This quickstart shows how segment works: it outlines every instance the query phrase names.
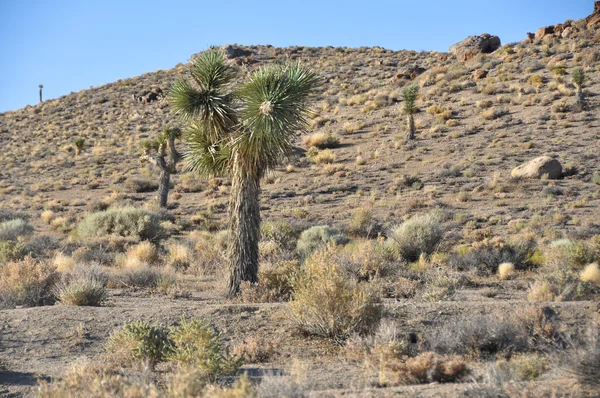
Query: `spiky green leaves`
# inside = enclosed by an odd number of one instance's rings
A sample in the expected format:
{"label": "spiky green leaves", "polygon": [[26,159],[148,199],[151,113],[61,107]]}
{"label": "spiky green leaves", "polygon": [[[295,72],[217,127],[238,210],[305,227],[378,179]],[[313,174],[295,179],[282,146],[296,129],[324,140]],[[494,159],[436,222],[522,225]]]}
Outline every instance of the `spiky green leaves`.
{"label": "spiky green leaves", "polygon": [[404,101],[404,112],[409,115],[413,115],[416,111],[416,101],[419,91],[419,87],[417,83],[414,83],[407,85],[403,88],[402,93],[402,97]]}
{"label": "spiky green leaves", "polygon": [[573,83],[578,87],[582,87],[585,81],[585,74],[582,68],[580,67],[576,67],[572,73],[572,75]]}
{"label": "spiky green leaves", "polygon": [[190,70],[191,74],[195,81],[202,90],[207,91],[215,90],[217,91],[221,90],[228,84],[229,84],[236,75],[236,69],[230,64],[226,62],[222,51],[218,49],[211,49],[200,54],[194,59]]}
{"label": "spiky green leaves", "polygon": [[186,150],[183,155],[188,170],[203,175],[224,175],[227,171],[231,155],[230,149],[225,139],[215,141],[211,140],[202,124],[193,123],[189,127],[185,134],[184,139],[187,145]]}
{"label": "spiky green leaves", "polygon": [[292,141],[296,133],[304,129],[306,125],[306,116],[309,112],[308,103],[309,96],[319,84],[319,79],[314,73],[298,64],[263,67],[251,75],[249,81],[239,90],[239,96],[242,102],[242,133],[235,141],[234,146],[243,161],[261,173],[278,163],[290,150]]}

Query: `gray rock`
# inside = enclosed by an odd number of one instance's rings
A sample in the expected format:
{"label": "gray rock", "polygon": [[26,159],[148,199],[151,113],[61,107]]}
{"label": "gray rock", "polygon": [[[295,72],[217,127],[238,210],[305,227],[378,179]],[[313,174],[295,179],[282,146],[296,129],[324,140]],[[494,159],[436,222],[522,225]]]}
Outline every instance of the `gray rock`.
{"label": "gray rock", "polygon": [[515,178],[523,178],[538,179],[545,175],[547,175],[549,179],[559,179],[562,175],[562,166],[559,161],[548,156],[541,156],[523,164],[513,169],[510,175]]}
{"label": "gray rock", "polygon": [[455,55],[460,62],[465,62],[479,54],[484,53],[492,53],[501,46],[501,41],[499,37],[486,34],[478,36],[471,36],[460,42],[450,47],[449,52]]}

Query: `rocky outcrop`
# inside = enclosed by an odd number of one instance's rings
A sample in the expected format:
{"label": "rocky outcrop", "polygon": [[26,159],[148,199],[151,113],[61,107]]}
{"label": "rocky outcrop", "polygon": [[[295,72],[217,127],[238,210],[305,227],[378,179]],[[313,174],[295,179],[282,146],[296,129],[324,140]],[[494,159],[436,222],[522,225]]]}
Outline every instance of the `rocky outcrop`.
{"label": "rocky outcrop", "polygon": [[232,59],[241,57],[245,57],[249,56],[253,54],[252,51],[248,50],[236,45],[226,45],[228,46],[223,46],[222,48],[227,58]]}
{"label": "rocky outcrop", "polygon": [[158,88],[155,88],[150,91],[144,91],[142,94],[138,95],[132,94],[132,98],[137,101],[139,102],[148,103],[156,101],[162,100],[164,97],[162,89]]}
{"label": "rocky outcrop", "polygon": [[546,36],[555,34],[554,33],[554,26],[548,26],[538,29],[535,33],[535,38],[538,39],[542,39]]}
{"label": "rocky outcrop", "polygon": [[513,169],[510,175],[515,178],[521,178],[538,179],[545,175],[547,175],[549,179],[559,179],[562,175],[562,164],[557,160],[547,156],[541,156],[523,164]]}
{"label": "rocky outcrop", "polygon": [[405,67],[399,70],[394,77],[394,81],[398,82],[404,80],[413,80],[420,75],[426,71],[426,69],[417,65],[413,66]]}
{"label": "rocky outcrop", "polygon": [[590,28],[600,24],[600,1],[596,1],[594,4],[594,11],[591,15],[586,18],[587,27]]}
{"label": "rocky outcrop", "polygon": [[488,71],[486,70],[482,70],[478,69],[474,71],[471,77],[472,81],[477,81],[486,78],[488,74]]}
{"label": "rocky outcrop", "polygon": [[460,42],[450,47],[449,52],[455,55],[460,62],[465,62],[479,54],[484,53],[492,53],[502,45],[499,37],[486,34],[478,36],[471,36]]}

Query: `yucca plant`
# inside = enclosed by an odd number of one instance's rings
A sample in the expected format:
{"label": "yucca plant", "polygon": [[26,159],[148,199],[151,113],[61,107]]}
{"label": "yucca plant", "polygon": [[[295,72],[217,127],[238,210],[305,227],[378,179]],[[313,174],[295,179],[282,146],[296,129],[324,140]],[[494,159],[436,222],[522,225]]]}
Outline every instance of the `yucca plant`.
{"label": "yucca plant", "polygon": [[414,115],[416,112],[416,101],[419,89],[419,86],[415,83],[413,83],[404,87],[402,91],[402,97],[404,101],[404,112],[407,116],[407,131],[408,129],[406,140],[413,140],[415,137],[415,130]]}
{"label": "yucca plant", "polygon": [[585,98],[583,92],[583,86],[585,82],[585,73],[581,67],[576,67],[572,73],[572,79],[574,84],[576,88],[576,92],[577,104],[578,108],[582,110],[586,108]]}
{"label": "yucca plant", "polygon": [[[176,149],[174,140],[180,138],[181,134],[181,129],[173,126],[165,126],[158,137],[153,141],[144,141],[141,143],[143,152],[141,159],[143,161],[149,161],[160,169],[160,175],[158,193],[158,203],[159,207],[163,208],[167,207],[168,193],[170,182],[170,176],[177,172],[176,165],[180,158],[180,155]],[[154,155],[153,151],[157,152]]]}
{"label": "yucca plant", "polygon": [[43,86],[41,83],[39,86],[39,98],[41,104],[43,102],[42,97]]}
{"label": "yucca plant", "polygon": [[261,177],[285,158],[292,148],[292,143],[297,133],[305,128],[309,99],[320,81],[313,72],[297,63],[265,66],[249,74],[243,84],[234,87],[233,80],[237,74],[235,66],[226,61],[222,52],[216,49],[211,49],[197,56],[190,67],[191,81],[181,79],[172,86],[169,96],[170,103],[175,112],[188,126],[184,137],[187,147],[184,156],[188,169],[206,175],[229,175],[232,180],[232,185],[229,212],[229,241],[228,250],[229,276],[227,289],[230,296],[238,295],[241,281],[257,282],[258,268],[258,247],[260,228],[260,214],[259,201]]}

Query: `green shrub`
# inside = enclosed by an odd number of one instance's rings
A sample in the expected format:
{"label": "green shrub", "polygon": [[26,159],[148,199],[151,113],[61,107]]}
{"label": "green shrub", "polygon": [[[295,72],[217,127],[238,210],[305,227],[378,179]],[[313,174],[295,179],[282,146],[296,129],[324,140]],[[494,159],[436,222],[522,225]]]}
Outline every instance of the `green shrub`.
{"label": "green shrub", "polygon": [[317,249],[332,243],[338,245],[343,245],[351,241],[338,230],[332,227],[325,225],[320,226],[314,226],[302,232],[297,243],[297,251],[303,258],[307,257]]}
{"label": "green shrub", "polygon": [[22,243],[18,241],[0,240],[0,263],[15,261],[23,259],[26,253],[25,247]]}
{"label": "green shrub", "polygon": [[292,226],[288,222],[282,221],[269,221],[261,223],[261,240],[270,240],[275,242],[282,248],[288,250],[292,250],[296,243],[296,232]]}
{"label": "green shrub", "polygon": [[414,217],[395,227],[390,231],[388,239],[390,243],[397,251],[400,256],[409,262],[416,261],[422,253],[429,254],[433,253],[444,236],[444,230],[443,226],[437,217],[432,214],[427,214]]}
{"label": "green shrub", "polygon": [[33,231],[33,227],[29,223],[22,219],[18,218],[0,223],[0,240],[16,240],[18,237],[28,235]]}
{"label": "green shrub", "polygon": [[169,340],[169,329],[161,325],[152,325],[145,321],[139,320],[134,322],[125,323],[121,329],[116,332],[109,338],[106,349],[110,353],[120,355],[124,362],[130,364],[138,360],[147,361],[153,365],[164,360],[169,352],[171,344]]}
{"label": "green shrub", "polygon": [[205,377],[212,381],[216,380],[217,376],[233,374],[242,366],[244,361],[243,357],[238,357],[227,352],[223,353],[219,339],[220,335],[212,329],[208,323],[202,319],[189,319],[182,318],[179,325],[171,328],[169,336],[171,341],[169,348],[168,360],[173,361],[182,365],[188,365],[201,370]]}
{"label": "green shrub", "polygon": [[381,294],[368,283],[357,283],[348,276],[343,265],[338,263],[331,255],[334,250],[320,250],[307,259],[304,266],[294,279],[293,286],[293,299],[290,304],[291,308],[291,316],[299,329],[306,333],[329,338],[339,341],[343,340],[352,334],[366,335],[376,329],[379,324],[382,312],[380,304]]}
{"label": "green shrub", "polygon": [[63,280],[56,285],[55,289],[55,293],[60,302],[67,305],[82,306],[101,306],[108,296],[106,286],[108,278],[98,267],[94,266],[89,267],[80,265],[76,265],[70,272],[63,276]]}
{"label": "green shrub", "polygon": [[38,262],[27,256],[24,260],[11,262],[0,265],[0,308],[13,308],[16,306],[25,306],[29,307],[54,304],[55,300],[53,290],[59,276],[54,268],[42,262]]}
{"label": "green shrub", "polygon": [[112,235],[131,237],[136,237],[153,241],[161,238],[162,233],[160,225],[160,221],[157,215],[148,211],[131,207],[112,209],[88,214],[79,224],[76,231],[80,238],[91,238]]}

